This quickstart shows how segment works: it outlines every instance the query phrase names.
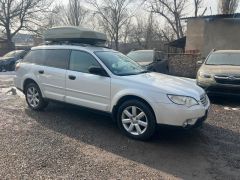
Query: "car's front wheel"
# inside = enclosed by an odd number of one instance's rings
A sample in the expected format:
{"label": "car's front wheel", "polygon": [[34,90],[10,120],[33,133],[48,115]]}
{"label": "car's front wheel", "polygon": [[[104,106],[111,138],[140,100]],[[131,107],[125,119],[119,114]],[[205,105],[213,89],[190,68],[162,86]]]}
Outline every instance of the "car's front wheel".
{"label": "car's front wheel", "polygon": [[33,83],[31,83],[27,85],[25,91],[25,95],[27,103],[30,108],[34,110],[43,110],[48,104],[48,103],[42,96],[40,89],[37,84]]}
{"label": "car's front wheel", "polygon": [[125,102],[119,107],[117,115],[117,119],[118,125],[121,131],[129,137],[139,140],[146,140],[150,138],[154,134],[156,125],[156,122],[154,114],[149,106],[145,103],[141,101],[137,100],[130,100]]}

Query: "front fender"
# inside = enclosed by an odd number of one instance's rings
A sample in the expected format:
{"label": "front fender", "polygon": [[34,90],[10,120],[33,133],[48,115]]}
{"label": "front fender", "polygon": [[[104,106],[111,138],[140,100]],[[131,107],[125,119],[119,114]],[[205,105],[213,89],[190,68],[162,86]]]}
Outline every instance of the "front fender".
{"label": "front fender", "polygon": [[150,96],[148,96],[144,95],[144,92],[139,90],[131,89],[125,89],[121,91],[120,91],[117,93],[112,97],[111,106],[111,113],[113,110],[114,106],[116,106],[119,100],[124,97],[127,96],[135,96],[140,98],[146,101],[151,106],[154,101],[152,97]]}

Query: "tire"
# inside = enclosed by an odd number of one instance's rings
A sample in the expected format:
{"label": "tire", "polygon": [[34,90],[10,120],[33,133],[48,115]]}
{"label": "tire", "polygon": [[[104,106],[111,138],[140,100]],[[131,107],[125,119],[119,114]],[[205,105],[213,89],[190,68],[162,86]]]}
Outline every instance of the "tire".
{"label": "tire", "polygon": [[118,109],[117,116],[117,123],[120,130],[127,136],[133,139],[140,140],[147,140],[151,138],[155,131],[156,127],[156,120],[154,114],[149,106],[145,103],[141,101],[137,100],[129,100],[120,105]]}
{"label": "tire", "polygon": [[27,84],[27,85],[25,89],[25,95],[26,101],[29,107],[34,110],[38,111],[42,110],[47,107],[48,103],[42,96],[41,90],[40,89],[36,83],[31,83]]}

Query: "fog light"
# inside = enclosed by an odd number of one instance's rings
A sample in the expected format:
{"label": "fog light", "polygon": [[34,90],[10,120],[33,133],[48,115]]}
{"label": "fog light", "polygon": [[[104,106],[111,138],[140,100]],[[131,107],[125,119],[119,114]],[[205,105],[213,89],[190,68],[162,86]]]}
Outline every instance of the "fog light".
{"label": "fog light", "polygon": [[186,127],[189,125],[193,125],[193,122],[197,119],[189,119],[185,121],[182,126],[185,128]]}
{"label": "fog light", "polygon": [[188,123],[189,122],[185,121],[182,126],[183,126],[183,128],[187,127]]}

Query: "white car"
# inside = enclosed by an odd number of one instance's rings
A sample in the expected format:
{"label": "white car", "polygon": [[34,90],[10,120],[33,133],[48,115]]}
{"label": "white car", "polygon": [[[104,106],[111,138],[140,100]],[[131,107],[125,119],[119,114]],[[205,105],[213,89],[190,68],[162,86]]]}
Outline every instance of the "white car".
{"label": "white car", "polygon": [[88,45],[68,45],[46,45],[32,48],[22,61],[16,65],[16,69],[15,86],[24,92],[29,107],[34,110],[40,110],[46,107],[50,100],[55,100],[106,112],[111,114],[121,130],[128,136],[135,139],[145,140],[151,137],[155,131],[157,124],[161,124],[185,127],[195,126],[202,123],[206,119],[209,106],[209,100],[204,90],[196,85],[195,81],[186,78],[182,78],[151,72],[145,71],[140,65],[121,53],[110,49]]}

